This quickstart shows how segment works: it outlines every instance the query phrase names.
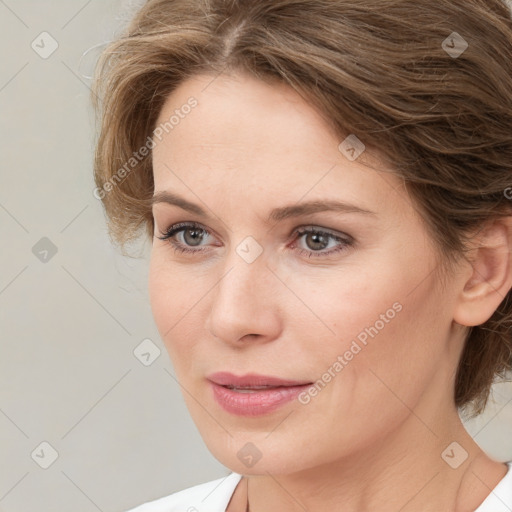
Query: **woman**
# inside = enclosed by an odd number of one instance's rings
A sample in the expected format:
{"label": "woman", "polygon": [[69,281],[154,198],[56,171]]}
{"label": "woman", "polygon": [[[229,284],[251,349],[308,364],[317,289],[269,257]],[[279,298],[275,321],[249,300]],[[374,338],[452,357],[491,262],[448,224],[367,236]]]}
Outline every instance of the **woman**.
{"label": "woman", "polygon": [[144,231],[152,240],[149,288],[155,322],[167,348],[191,415],[211,453],[232,472],[227,478],[204,483],[138,507],[137,512],[162,511],[454,511],[500,512],[512,510],[512,466],[489,458],[467,433],[457,413],[479,414],[485,406],[493,380],[511,369],[512,327],[512,18],[503,0],[271,0],[150,0],[140,9],[123,36],[109,46],[98,67],[94,92],[102,121],[95,162],[96,196],[103,200],[113,241],[123,246]]}

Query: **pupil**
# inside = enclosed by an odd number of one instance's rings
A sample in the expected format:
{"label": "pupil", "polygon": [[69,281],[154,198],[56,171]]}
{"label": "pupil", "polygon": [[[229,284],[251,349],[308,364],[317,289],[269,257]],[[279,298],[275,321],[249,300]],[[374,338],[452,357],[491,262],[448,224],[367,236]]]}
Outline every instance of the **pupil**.
{"label": "pupil", "polygon": [[[202,231],[201,230],[196,228],[191,228],[186,230],[184,234],[185,240],[188,245],[199,245],[202,239],[202,236],[198,234]],[[192,233],[192,236],[190,240],[189,240],[187,235],[189,234]],[[193,243],[196,242],[198,243]]]}
{"label": "pupil", "polygon": [[305,238],[313,240],[313,244],[319,244],[323,247],[311,247],[309,243],[308,242],[308,246],[313,249],[321,249],[325,248],[326,244],[326,239],[323,235],[314,233],[311,233]]}
{"label": "pupil", "polygon": [[[326,237],[320,234],[314,233],[309,233],[306,238],[307,240],[307,245],[312,249],[322,249],[326,247]],[[202,239],[201,230],[194,228],[186,229],[184,233],[185,240],[188,245],[199,245]],[[308,243],[312,241],[312,244]]]}

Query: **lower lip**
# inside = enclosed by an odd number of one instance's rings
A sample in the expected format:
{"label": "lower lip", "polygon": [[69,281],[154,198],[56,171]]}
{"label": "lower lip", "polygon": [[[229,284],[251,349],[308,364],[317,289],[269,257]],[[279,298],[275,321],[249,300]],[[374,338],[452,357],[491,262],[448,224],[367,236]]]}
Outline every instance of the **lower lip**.
{"label": "lower lip", "polygon": [[272,412],[280,407],[296,398],[299,394],[312,385],[311,384],[273,388],[251,392],[239,392],[219,385],[212,382],[213,394],[217,403],[227,411],[233,414],[245,416],[256,416]]}

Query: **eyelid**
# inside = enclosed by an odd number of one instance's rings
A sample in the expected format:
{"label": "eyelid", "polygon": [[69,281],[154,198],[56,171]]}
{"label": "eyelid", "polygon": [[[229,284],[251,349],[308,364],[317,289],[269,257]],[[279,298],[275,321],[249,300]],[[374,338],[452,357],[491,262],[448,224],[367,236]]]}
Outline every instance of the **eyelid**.
{"label": "eyelid", "polygon": [[[315,224],[303,224],[294,228],[288,237],[297,233],[302,234],[305,232],[321,232],[330,235],[334,238],[339,238],[346,239],[346,241],[354,241],[353,237],[347,233],[328,228]],[[216,236],[214,231],[195,221],[184,221],[172,224],[165,230],[160,232],[162,236],[166,235],[171,231],[181,228],[199,229],[204,231],[210,235]]]}
{"label": "eyelid", "polygon": [[347,233],[327,228],[314,224],[305,224],[297,227],[293,230],[292,234],[312,231],[315,232],[321,232],[330,235],[335,238],[340,238],[348,240],[354,240],[352,236]]}
{"label": "eyelid", "polygon": [[[165,241],[173,236],[178,233],[180,233],[187,229],[197,229],[203,231],[211,236],[215,236],[213,232],[209,229],[197,222],[193,221],[185,221],[172,224],[166,229],[162,233],[161,229],[160,232],[161,236],[156,237]],[[170,233],[174,233],[170,235]]]}

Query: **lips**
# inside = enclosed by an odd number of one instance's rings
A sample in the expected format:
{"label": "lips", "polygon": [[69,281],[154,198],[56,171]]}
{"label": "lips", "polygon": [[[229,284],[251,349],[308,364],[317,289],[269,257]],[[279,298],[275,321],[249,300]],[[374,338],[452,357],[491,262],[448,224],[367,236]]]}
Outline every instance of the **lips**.
{"label": "lips", "polygon": [[298,386],[309,384],[312,382],[308,381],[288,380],[275,377],[256,374],[247,374],[243,376],[237,376],[228,372],[218,372],[208,376],[207,379],[214,383],[228,388],[251,389],[260,389],[281,387]]}
{"label": "lips", "polygon": [[214,399],[223,409],[232,414],[247,416],[255,416],[272,412],[291,401],[312,384],[312,382],[282,379],[276,377],[253,374],[249,374],[242,376],[237,376],[227,372],[217,372],[206,377],[210,382]]}

